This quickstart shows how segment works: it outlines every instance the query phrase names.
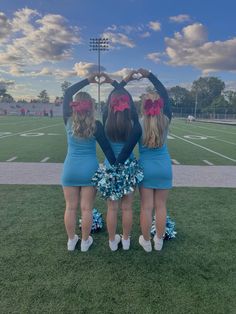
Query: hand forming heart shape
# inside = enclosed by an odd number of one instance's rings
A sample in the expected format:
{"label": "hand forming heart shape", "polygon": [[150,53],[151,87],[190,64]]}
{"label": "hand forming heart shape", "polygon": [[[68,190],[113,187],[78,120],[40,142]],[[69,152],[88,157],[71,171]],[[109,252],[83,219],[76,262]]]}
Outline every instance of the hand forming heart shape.
{"label": "hand forming heart shape", "polygon": [[98,74],[95,78],[95,80],[96,82],[101,84],[105,82],[106,81],[106,77],[101,74],[100,73],[100,77]]}
{"label": "hand forming heart shape", "polygon": [[142,77],[143,77],[141,73],[137,72],[133,74],[132,77],[133,79],[138,80],[142,79]]}

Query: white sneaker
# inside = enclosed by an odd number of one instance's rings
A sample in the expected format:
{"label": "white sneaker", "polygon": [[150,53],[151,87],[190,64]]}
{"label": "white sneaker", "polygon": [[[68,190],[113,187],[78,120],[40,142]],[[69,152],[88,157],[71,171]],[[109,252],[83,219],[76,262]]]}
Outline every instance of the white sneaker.
{"label": "white sneaker", "polygon": [[112,251],[116,251],[118,248],[118,244],[120,243],[121,239],[120,235],[116,234],[115,237],[116,238],[112,241],[109,240],[109,246],[111,250]]}
{"label": "white sneaker", "polygon": [[129,250],[130,246],[130,237],[127,238],[129,239],[124,239],[122,235],[122,238],[121,238],[123,250]]}
{"label": "white sneaker", "polygon": [[67,246],[68,251],[74,251],[77,243],[79,239],[78,235],[76,233],[73,239],[68,239]]}
{"label": "white sneaker", "polygon": [[82,238],[81,245],[81,252],[85,252],[88,251],[89,247],[92,245],[93,241],[93,240],[92,236],[89,236],[87,240],[83,240]]}
{"label": "white sneaker", "polygon": [[154,241],[154,249],[158,251],[162,250],[163,244],[163,238],[161,239],[156,236],[158,235],[155,235],[153,239]]}
{"label": "white sneaker", "polygon": [[143,236],[144,235],[140,235],[139,239],[139,243],[143,248],[146,252],[150,252],[152,251],[152,247],[151,242],[150,240],[146,241]]}

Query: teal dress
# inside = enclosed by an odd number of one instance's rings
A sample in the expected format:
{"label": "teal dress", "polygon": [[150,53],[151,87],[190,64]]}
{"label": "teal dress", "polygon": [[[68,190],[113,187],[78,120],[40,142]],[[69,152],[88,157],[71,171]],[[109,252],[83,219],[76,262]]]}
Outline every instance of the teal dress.
{"label": "teal dress", "polygon": [[67,136],[67,142],[68,146],[66,158],[65,159],[61,176],[61,180],[62,186],[93,186],[92,178],[99,166],[96,154],[96,142],[99,144],[104,154],[111,164],[115,164],[116,159],[109,143],[105,135],[104,129],[101,122],[97,120],[95,122],[95,130],[93,135],[89,138],[80,138],[73,135],[71,118],[72,114],[72,110],[70,103],[73,99],[73,95],[75,94],[90,82],[86,79],[74,84],[68,88],[65,92],[63,103],[63,115]]}
{"label": "teal dress", "polygon": [[[144,175],[144,180],[138,185],[141,187],[153,189],[172,189],[172,165],[171,160],[166,142],[167,140],[167,133],[166,135],[166,140],[163,146],[159,148],[149,148],[143,145],[143,138],[141,137],[139,141],[139,156],[140,154],[139,163],[143,169]],[[150,72],[148,78],[155,88],[157,92],[162,98],[164,101],[164,105],[163,112],[168,118],[171,122],[172,114],[171,105],[169,99],[167,91],[162,83],[158,80],[156,76],[151,73]]]}
{"label": "teal dress", "polygon": [[168,150],[166,142],[162,147],[158,148],[149,148],[143,145],[143,138],[141,137],[139,141],[139,165],[143,168],[144,176],[144,180],[138,185],[141,187],[153,189],[172,189],[172,165],[170,156]]}
{"label": "teal dress", "polygon": [[88,138],[86,139],[73,136],[71,126],[71,122],[69,119],[66,125],[68,148],[67,154],[64,162],[61,180],[63,186],[91,186],[93,185],[91,181],[92,178],[99,166],[98,161],[96,155],[96,141],[95,137]]}
{"label": "teal dress", "polygon": [[[111,142],[110,140],[110,144],[116,158],[117,158],[122,151],[124,147],[126,144],[126,142]],[[130,158],[133,159],[134,157],[133,153],[129,151],[129,157],[126,153],[126,158]],[[110,165],[109,160],[105,159],[104,163],[108,168]]]}

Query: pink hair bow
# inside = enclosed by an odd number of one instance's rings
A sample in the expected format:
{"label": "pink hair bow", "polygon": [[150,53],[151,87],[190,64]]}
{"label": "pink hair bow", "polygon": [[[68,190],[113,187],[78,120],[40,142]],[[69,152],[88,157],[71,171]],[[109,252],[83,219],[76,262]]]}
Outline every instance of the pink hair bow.
{"label": "pink hair bow", "polygon": [[128,95],[121,95],[119,96],[115,96],[111,97],[111,102],[110,102],[112,110],[114,111],[114,113],[119,111],[120,112],[124,111],[125,109],[129,109],[129,102],[130,100]]}
{"label": "pink hair bow", "polygon": [[144,107],[144,114],[149,116],[153,116],[158,115],[161,113],[161,110],[164,106],[164,102],[162,98],[157,99],[159,100],[152,101],[151,99],[147,99],[145,102]]}
{"label": "pink hair bow", "polygon": [[73,109],[75,112],[80,113],[85,113],[91,111],[92,107],[92,102],[89,100],[82,100],[78,101],[74,101],[70,103],[70,105]]}

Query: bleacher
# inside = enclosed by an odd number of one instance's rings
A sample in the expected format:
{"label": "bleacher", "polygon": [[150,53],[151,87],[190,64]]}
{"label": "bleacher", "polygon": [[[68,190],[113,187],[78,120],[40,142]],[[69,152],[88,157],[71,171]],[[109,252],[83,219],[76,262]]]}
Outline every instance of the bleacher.
{"label": "bleacher", "polygon": [[22,103],[19,102],[15,103],[0,103],[0,115],[8,115],[29,116],[50,116],[50,110],[54,111],[53,112],[53,116],[62,116],[62,104],[60,103],[55,104],[53,103]]}

